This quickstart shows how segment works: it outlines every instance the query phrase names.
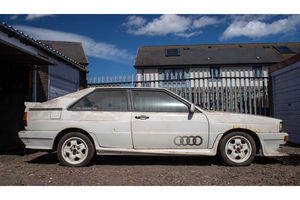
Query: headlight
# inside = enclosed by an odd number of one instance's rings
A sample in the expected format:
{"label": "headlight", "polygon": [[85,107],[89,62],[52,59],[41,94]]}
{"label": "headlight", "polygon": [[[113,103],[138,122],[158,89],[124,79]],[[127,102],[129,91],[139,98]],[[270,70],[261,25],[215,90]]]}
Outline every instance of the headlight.
{"label": "headlight", "polygon": [[279,124],[279,132],[283,132],[283,123],[282,120]]}

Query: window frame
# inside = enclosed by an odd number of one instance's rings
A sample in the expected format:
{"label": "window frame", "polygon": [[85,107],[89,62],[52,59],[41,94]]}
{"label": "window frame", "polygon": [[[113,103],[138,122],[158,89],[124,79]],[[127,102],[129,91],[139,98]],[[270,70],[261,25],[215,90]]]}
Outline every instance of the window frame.
{"label": "window frame", "polygon": [[285,45],[274,45],[273,48],[278,52],[281,54],[295,54],[295,52],[289,47]]}
{"label": "window frame", "polygon": [[[177,96],[163,89],[150,89],[138,88],[134,88],[130,90],[130,97],[132,112],[139,112],[143,113],[144,112],[157,113],[157,111],[136,111],[134,105],[133,95],[133,91],[143,91],[162,92],[174,98],[182,103],[187,106],[188,110],[187,112],[163,112],[166,113],[190,113],[189,111],[192,103],[184,101],[184,100]],[[200,110],[196,108],[195,111],[195,113],[201,113],[201,111]]]}
{"label": "window frame", "polygon": [[[160,81],[173,80],[179,80],[179,81],[184,79],[188,79],[190,76],[190,69],[188,68],[183,67],[177,68],[178,67],[174,68],[176,67],[172,68],[162,68],[158,69],[158,73],[159,79]],[[170,79],[166,78],[167,71],[169,71],[168,75],[169,74],[171,73],[179,75],[179,73],[181,73],[182,77],[177,77],[177,79],[172,79],[172,78]],[[182,71],[183,72],[179,72],[179,70],[181,71],[182,69]]]}
{"label": "window frame", "polygon": [[[171,57],[180,56],[180,49],[178,48],[166,48],[165,51],[165,57]],[[168,50],[177,50],[177,54],[168,54]]]}
{"label": "window frame", "polygon": [[[264,76],[263,73],[263,67],[261,66],[252,66],[252,71],[254,79],[255,78],[260,78]],[[259,70],[259,74],[257,73]]]}
{"label": "window frame", "polygon": [[[221,78],[221,68],[219,67],[211,67],[209,68],[210,72],[210,78],[212,78],[216,79]],[[218,75],[216,76],[215,77],[213,71],[216,70],[218,71]]]}
{"label": "window frame", "polygon": [[[98,112],[132,112],[132,105],[130,97],[130,92],[128,88],[96,88],[96,89],[92,91],[78,99],[74,102],[70,104],[67,108],[68,111],[77,112],[85,111]],[[92,110],[76,110],[72,109],[73,106],[84,98],[100,90],[101,91],[124,91],[126,92],[127,104],[127,111],[110,111]]]}
{"label": "window frame", "polygon": [[[186,67],[176,67],[172,68],[159,68],[158,71],[158,79],[159,79],[158,83],[161,88],[165,87],[169,85],[169,81],[177,81],[177,84],[182,85],[186,84],[186,82],[190,77],[190,68]],[[182,75],[178,80],[178,76],[177,79],[166,79],[166,74],[168,70],[172,72],[171,73],[175,72],[175,73],[179,74],[178,70],[182,70]]]}

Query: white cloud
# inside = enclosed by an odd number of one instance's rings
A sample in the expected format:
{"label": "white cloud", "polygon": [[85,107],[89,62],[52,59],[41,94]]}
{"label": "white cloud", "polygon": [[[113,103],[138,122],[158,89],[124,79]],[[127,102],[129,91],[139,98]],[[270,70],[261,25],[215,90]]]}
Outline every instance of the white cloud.
{"label": "white cloud", "polygon": [[295,30],[300,24],[300,15],[292,15],[285,18],[279,19],[279,20],[268,23],[263,21],[265,19],[263,18],[247,18],[249,19],[245,18],[247,17],[234,19],[232,23],[229,25],[220,38],[222,40],[227,40],[232,38],[237,37],[243,36],[253,38],[258,38],[270,35],[274,35],[278,34],[285,33]]}
{"label": "white cloud", "polygon": [[227,17],[233,21],[253,21],[257,20],[261,21],[265,20],[269,20],[273,17],[277,15],[267,14],[263,14],[259,15],[255,14],[247,14],[245,15],[230,15]]}
{"label": "white cloud", "polygon": [[188,29],[190,29],[189,28],[191,24],[191,19],[177,15],[172,14],[170,15],[162,15],[158,18],[156,18],[151,22],[148,23],[144,26],[142,26],[135,30],[134,31],[133,33],[137,35],[166,35],[170,33],[182,33]]}
{"label": "white cloud", "polygon": [[128,53],[128,51],[124,49],[118,49],[115,45],[102,42],[98,42],[93,39],[89,37],[73,33],[64,32],[60,31],[40,28],[19,25],[15,25],[13,26],[34,38],[40,40],[47,40],[64,41],[81,42],[83,46],[85,52],[87,56],[113,61],[121,63],[126,63],[133,62],[134,56]]}
{"label": "white cloud", "polygon": [[9,19],[12,20],[16,20],[17,19],[19,15],[10,15]]}
{"label": "white cloud", "polygon": [[25,19],[26,21],[30,21],[39,19],[45,17],[52,16],[52,14],[30,14],[26,16]]}
{"label": "white cloud", "polygon": [[205,26],[221,23],[219,22],[221,21],[214,17],[205,16],[195,19],[191,16],[184,16],[173,14],[166,14],[168,15],[163,15],[148,22],[145,18],[136,16],[132,16],[128,17],[126,22],[123,25],[127,26],[128,30],[127,29],[128,33],[136,35],[164,36],[170,34],[180,37],[184,37],[187,38],[201,33],[203,32],[199,29]]}
{"label": "white cloud", "polygon": [[201,34],[202,33],[204,32],[200,30],[200,31],[193,32],[187,33],[175,33],[175,35],[180,37],[187,38],[197,35]]}
{"label": "white cloud", "polygon": [[146,19],[142,18],[144,17],[139,17],[134,15],[133,16],[129,16],[127,19],[127,23],[126,21],[123,25],[131,27],[129,26],[135,26],[139,27],[145,24],[146,23]]}
{"label": "white cloud", "polygon": [[206,26],[220,23],[220,19],[219,21],[216,17],[212,17],[204,16],[200,18],[193,21],[193,26],[197,28],[200,28]]}

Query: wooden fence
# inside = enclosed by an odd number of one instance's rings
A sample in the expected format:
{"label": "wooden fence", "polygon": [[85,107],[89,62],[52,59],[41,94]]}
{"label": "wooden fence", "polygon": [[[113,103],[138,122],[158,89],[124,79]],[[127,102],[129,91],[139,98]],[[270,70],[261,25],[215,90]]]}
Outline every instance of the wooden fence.
{"label": "wooden fence", "polygon": [[159,87],[166,88],[199,106],[205,109],[219,111],[235,112],[252,114],[269,115],[268,77],[261,72],[257,74],[251,73],[248,71],[235,71],[233,72],[229,70],[217,77],[209,76],[209,72],[205,76],[205,71],[195,72],[188,78],[184,78],[182,74],[164,74],[164,79],[158,79],[158,77],[152,74],[119,76],[107,77],[90,77],[88,80],[88,87]]}

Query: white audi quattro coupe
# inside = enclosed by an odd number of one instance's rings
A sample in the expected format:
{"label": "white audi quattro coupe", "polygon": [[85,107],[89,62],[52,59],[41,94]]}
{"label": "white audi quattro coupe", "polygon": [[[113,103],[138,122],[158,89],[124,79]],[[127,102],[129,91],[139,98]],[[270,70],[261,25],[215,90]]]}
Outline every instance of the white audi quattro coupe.
{"label": "white audi quattro coupe", "polygon": [[42,103],[25,102],[26,107],[24,115],[25,130],[19,132],[19,136],[28,149],[50,150],[57,151],[57,155],[61,163],[68,166],[85,166],[91,162],[95,154],[102,155],[171,155],[194,156],[213,156],[218,155],[222,161],[231,166],[242,166],[249,165],[257,154],[265,156],[283,156],[279,151],[280,146],[288,140],[288,134],[282,131],[282,120],[254,115],[218,112],[204,110],[166,89],[152,88],[105,88],[89,88]]}

